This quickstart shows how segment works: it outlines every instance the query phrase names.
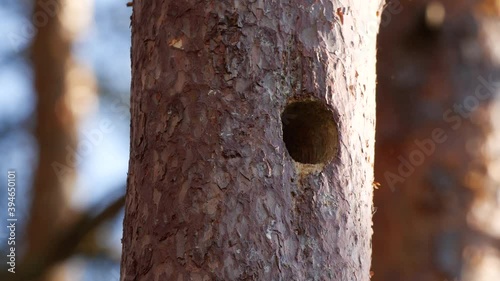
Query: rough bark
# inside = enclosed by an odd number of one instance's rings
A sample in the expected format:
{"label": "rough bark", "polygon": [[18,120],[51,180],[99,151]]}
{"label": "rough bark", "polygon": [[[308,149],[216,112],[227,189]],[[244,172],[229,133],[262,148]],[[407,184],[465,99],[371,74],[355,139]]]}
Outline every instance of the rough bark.
{"label": "rough bark", "polygon": [[[375,175],[382,187],[375,192],[375,204],[373,250],[373,280],[380,281],[392,280],[396,281],[487,280],[496,280],[500,277],[479,278],[471,274],[485,253],[495,245],[495,237],[488,238],[473,226],[476,201],[495,201],[498,184],[490,180],[488,173],[491,158],[484,148],[492,132],[491,101],[498,93],[491,82],[500,82],[498,65],[493,63],[484,39],[488,37],[482,31],[481,15],[472,13],[480,1],[447,1],[435,2],[423,1],[401,1],[402,13],[393,16],[387,26],[381,28],[378,40],[377,133]],[[425,13],[441,7],[445,13],[444,21],[440,23],[439,18],[425,18]]]}
{"label": "rough bark", "polygon": [[[344,7],[337,1],[155,1],[134,1],[132,21],[132,54],[131,151],[124,228],[121,280],[368,280],[370,267],[375,99],[375,42],[381,6],[380,1],[344,1]],[[285,145],[282,130],[290,124],[287,139],[292,141]],[[293,160],[286,147],[303,163]],[[291,109],[292,114],[282,114],[286,107]],[[294,107],[287,104],[306,101]]]}

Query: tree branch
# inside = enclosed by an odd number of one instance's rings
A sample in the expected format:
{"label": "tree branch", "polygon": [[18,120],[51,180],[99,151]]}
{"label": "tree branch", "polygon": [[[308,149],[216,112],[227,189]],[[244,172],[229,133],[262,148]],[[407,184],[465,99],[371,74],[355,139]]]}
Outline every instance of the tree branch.
{"label": "tree branch", "polygon": [[47,245],[47,249],[37,256],[33,257],[21,262],[20,266],[16,267],[16,273],[13,274],[5,270],[0,274],[0,280],[23,281],[28,281],[33,280],[42,275],[58,263],[70,257],[74,254],[77,247],[84,237],[105,221],[115,216],[121,209],[124,205],[126,196],[122,195],[105,208],[98,214],[92,217],[92,212],[96,207],[91,208],[65,231],[53,239],[53,241]]}

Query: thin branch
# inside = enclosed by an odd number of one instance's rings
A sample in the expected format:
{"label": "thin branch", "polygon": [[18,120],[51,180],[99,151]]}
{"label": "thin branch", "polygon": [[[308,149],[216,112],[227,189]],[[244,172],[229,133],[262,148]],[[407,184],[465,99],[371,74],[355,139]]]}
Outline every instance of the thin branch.
{"label": "thin branch", "polygon": [[118,198],[104,209],[98,214],[92,217],[91,212],[97,208],[90,208],[84,215],[65,231],[53,239],[52,243],[49,243],[46,250],[38,256],[34,257],[22,262],[16,269],[16,273],[13,274],[4,269],[0,276],[0,280],[23,281],[28,281],[36,279],[60,262],[72,256],[75,252],[77,247],[87,234],[91,232],[101,224],[115,216],[120,211],[124,205],[125,199],[124,195]]}

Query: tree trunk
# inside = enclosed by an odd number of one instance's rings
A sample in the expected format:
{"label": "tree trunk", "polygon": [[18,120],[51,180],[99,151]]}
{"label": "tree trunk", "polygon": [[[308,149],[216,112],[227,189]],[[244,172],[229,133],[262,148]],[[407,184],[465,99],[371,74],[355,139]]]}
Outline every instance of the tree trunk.
{"label": "tree trunk", "polygon": [[[494,241],[471,224],[478,221],[473,215],[479,211],[474,205],[487,202],[489,213],[483,211],[483,226],[494,221],[493,202],[497,200],[498,184],[490,177],[494,157],[485,150],[488,139],[492,139],[491,101],[498,93],[493,84],[500,81],[498,65],[492,64],[489,47],[484,40],[498,33],[498,29],[488,35],[483,28],[482,16],[473,13],[480,1],[407,1],[401,1],[402,13],[393,16],[388,25],[380,29],[378,63],[376,161],[375,170],[376,180],[381,182],[381,188],[375,192],[375,206],[377,210],[374,216],[373,261],[374,281],[429,281],[458,280],[469,281],[500,280],[498,273],[482,280],[479,274],[472,274],[488,255],[495,256]],[[495,271],[495,266],[490,262],[490,274]]]}
{"label": "tree trunk", "polygon": [[341,6],[338,1],[153,1],[135,1],[132,19],[132,55],[131,150],[124,229],[121,280],[368,280],[370,270],[375,98],[375,44],[381,6],[379,1],[347,1],[349,5]]}
{"label": "tree trunk", "polygon": [[[85,27],[80,20],[76,25],[67,14],[78,12],[80,19],[89,15],[91,10],[88,4],[78,5],[76,10],[70,1],[63,0],[53,1],[35,0],[32,18],[33,28],[37,31],[32,44],[32,55],[34,78],[34,85],[37,96],[37,107],[35,135],[39,146],[38,165],[34,179],[32,195],[32,201],[26,235],[28,246],[21,270],[25,272],[38,271],[34,268],[44,267],[46,263],[46,251],[60,241],[54,241],[58,234],[64,231],[69,222],[73,219],[73,213],[70,206],[69,198],[75,179],[75,174],[78,146],[76,129],[80,116],[85,113],[90,100],[95,96],[92,75],[74,62],[71,52],[72,43],[78,32]],[[64,271],[59,267],[47,270],[46,274],[38,279],[44,281],[65,280]]]}
{"label": "tree trunk", "polygon": [[[66,151],[65,147],[75,148],[76,142],[76,121],[66,101],[68,95],[66,79],[67,69],[71,56],[71,39],[64,36],[62,27],[58,18],[54,16],[50,17],[44,12],[43,1],[34,1],[34,8],[33,17],[38,14],[44,15],[47,20],[47,24],[39,27],[33,41],[32,48],[33,67],[37,97],[37,124],[35,132],[39,148],[38,159],[38,166],[34,180],[30,218],[27,228],[27,236],[28,248],[26,260],[35,260],[34,264],[25,264],[26,268],[21,270],[29,270],[29,266],[37,267],[45,261],[39,260],[49,244],[54,243],[53,239],[64,224],[68,223],[69,200],[68,196],[75,179],[75,169],[69,169],[58,175],[54,172],[54,163],[66,163],[66,157],[75,157],[70,151]],[[65,272],[62,267],[55,267],[36,280],[43,281],[49,281],[64,280]],[[58,0],[53,10],[55,15],[59,15],[61,4]]]}

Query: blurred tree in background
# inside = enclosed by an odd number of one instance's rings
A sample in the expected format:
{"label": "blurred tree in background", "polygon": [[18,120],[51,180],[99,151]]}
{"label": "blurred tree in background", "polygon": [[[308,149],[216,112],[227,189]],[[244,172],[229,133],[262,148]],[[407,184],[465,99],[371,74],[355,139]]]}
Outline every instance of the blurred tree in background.
{"label": "blurred tree in background", "polygon": [[[36,0],[30,1],[1,1],[0,15],[2,19],[0,30],[3,40],[0,44],[0,80],[2,87],[0,98],[0,137],[2,160],[0,166],[4,172],[0,177],[6,183],[7,169],[15,169],[19,178],[16,199],[18,221],[16,231],[16,275],[5,275],[6,269],[0,275],[0,280],[118,280],[118,264],[120,252],[121,217],[111,221],[121,209],[128,156],[128,102],[130,79],[129,52],[129,10],[122,1],[98,1],[94,5],[93,1]],[[6,193],[2,193],[0,206],[6,211]],[[4,261],[7,247],[5,243],[0,246]],[[8,234],[2,231],[0,239],[5,242]],[[2,211],[1,218],[6,218],[7,213]]]}
{"label": "blurred tree in background", "polygon": [[379,35],[376,150],[375,176],[381,187],[375,191],[375,206],[372,268],[375,274],[372,279],[378,281],[429,281],[456,280],[479,281],[500,280],[500,140],[499,136],[500,54],[500,34],[499,1],[419,1],[389,1],[387,6],[400,5],[401,12],[393,15],[385,13]]}
{"label": "blurred tree in background", "polygon": [[[39,146],[38,163],[33,183],[32,199],[26,234],[27,249],[26,253],[28,262],[18,270],[24,272],[35,268],[45,266],[49,245],[61,242],[54,239],[57,235],[70,226],[74,216],[69,200],[72,191],[74,190],[77,140],[77,127],[81,118],[88,113],[90,101],[95,97],[95,89],[93,76],[74,60],[71,50],[74,39],[88,26],[91,12],[88,1],[82,1],[74,7],[76,1],[55,1],[35,0],[32,17],[33,25],[37,27],[32,43],[31,52],[35,91],[37,96],[35,137]],[[50,271],[42,280],[64,280],[55,269]]]}

